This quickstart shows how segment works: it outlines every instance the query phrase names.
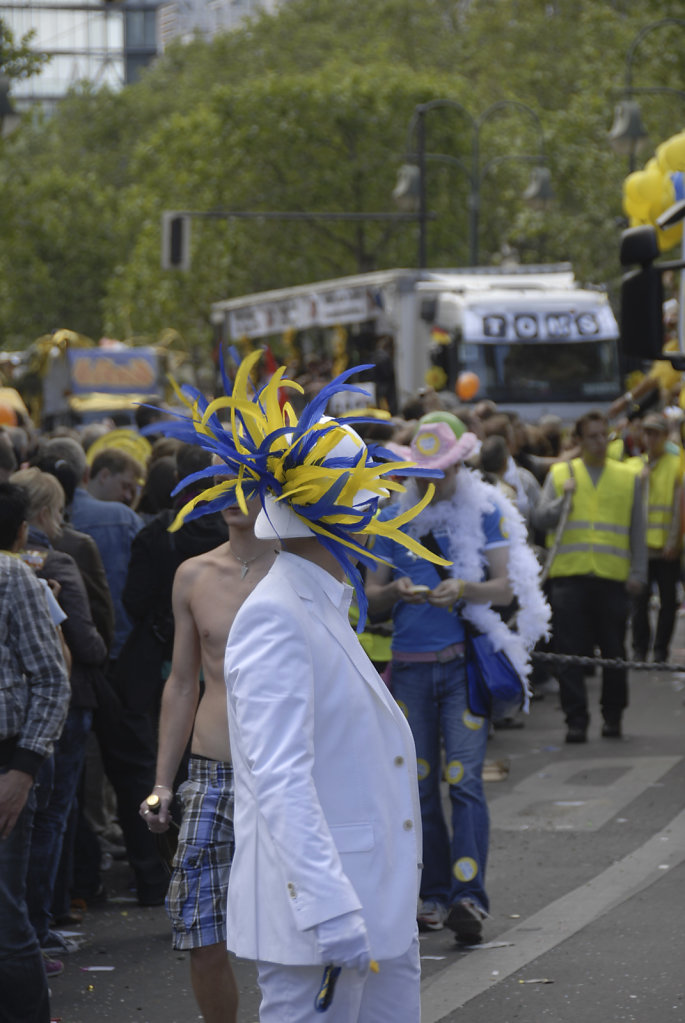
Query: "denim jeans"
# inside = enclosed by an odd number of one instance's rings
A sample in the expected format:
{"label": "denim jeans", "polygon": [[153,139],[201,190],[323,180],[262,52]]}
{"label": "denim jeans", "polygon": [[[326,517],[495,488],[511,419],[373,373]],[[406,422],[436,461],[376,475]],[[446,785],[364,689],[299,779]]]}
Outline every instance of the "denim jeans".
{"label": "denim jeans", "polygon": [[[10,836],[0,842],[0,1023],[48,1023],[50,1015],[47,981],[39,945],[28,915],[26,903],[26,878],[32,822],[35,804],[35,796],[32,790]],[[5,773],[7,768],[0,768],[0,773]]]}
{"label": "denim jeans", "polygon": [[[489,817],[482,779],[488,732],[488,720],[470,714],[467,703],[465,662],[462,656],[445,663],[392,661],[392,693],[408,719],[416,745],[424,847],[420,898],[451,905],[468,896],[487,911],[489,903],[485,887],[485,873],[489,840]],[[451,806],[451,840],[443,811],[441,797],[441,736],[444,743],[446,776]]]}
{"label": "denim jeans", "polygon": [[76,798],[85,756],[86,743],[92,721],[92,710],[84,708],[70,708],[61,736],[55,747],[52,786],[47,799],[43,798],[45,764],[39,775],[38,804],[34,820],[28,871],[28,902],[29,914],[41,945],[46,944],[52,910],[53,894],[63,846],[63,841],[73,804]]}

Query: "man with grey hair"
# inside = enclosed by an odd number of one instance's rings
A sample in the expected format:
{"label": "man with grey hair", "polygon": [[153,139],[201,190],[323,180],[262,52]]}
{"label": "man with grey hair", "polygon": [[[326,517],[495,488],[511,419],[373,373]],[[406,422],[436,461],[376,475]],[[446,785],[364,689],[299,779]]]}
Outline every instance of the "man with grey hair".
{"label": "man with grey hair", "polygon": [[[146,733],[137,715],[124,705],[119,714],[96,714],[94,724],[106,773],[116,792],[119,818],[130,863],[136,876],[138,899],[141,905],[158,905],[163,903],[168,880],[151,837],[137,813],[138,806],[154,782],[155,752],[146,741]],[[107,577],[115,613],[115,628],[107,674],[110,682],[114,681],[117,658],[131,627],[123,606],[122,595],[126,579],[132,543],[143,523],[133,510],[116,500],[101,500],[91,495],[86,488],[89,475],[85,452],[71,438],[56,438],[47,442],[45,453],[47,457],[63,459],[77,475],[78,481],[70,508],[70,521],[75,528],[91,536],[98,547]]]}

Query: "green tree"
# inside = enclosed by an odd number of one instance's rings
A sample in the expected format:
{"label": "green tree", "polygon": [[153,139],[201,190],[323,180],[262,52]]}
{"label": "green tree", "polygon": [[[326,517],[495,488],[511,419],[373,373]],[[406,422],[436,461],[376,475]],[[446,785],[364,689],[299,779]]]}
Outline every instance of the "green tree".
{"label": "green tree", "polygon": [[34,50],[32,44],[36,34],[34,30],[29,31],[19,40],[15,42],[14,33],[4,20],[0,18],[0,72],[12,79],[25,79],[37,74],[40,70],[50,59],[48,55]]}
{"label": "green tree", "polygon": [[[193,219],[192,270],[187,274],[160,270],[160,222],[163,209],[367,212],[390,209],[397,168],[416,147],[409,125],[416,103],[448,97],[465,110],[435,110],[426,118],[427,150],[452,159],[427,163],[429,265],[466,265],[468,257],[469,174],[473,156],[472,120],[504,101],[479,130],[480,260],[497,261],[504,245],[513,247],[524,262],[571,260],[581,278],[600,282],[617,278],[622,184],[628,168],[606,145],[613,107],[624,87],[626,53],[644,24],[681,15],[675,0],[560,0],[538,5],[508,0],[292,0],[275,15],[263,15],[237,32],[173,47],[136,83],[118,93],[82,88],[69,95],[50,118],[35,118],[4,143],[0,165],[0,339],[22,345],[53,326],[67,326],[91,335],[152,336],[167,325],[178,328],[193,345],[208,345],[210,302],[233,295],[375,268],[416,264],[416,225],[383,223],[295,222]],[[666,31],[649,34],[634,57],[634,85],[682,89],[683,50]],[[556,197],[554,207],[542,214],[520,201],[541,139],[534,120],[511,102],[529,106],[539,118]],[[663,93],[640,96],[651,138],[647,156],[682,123],[682,95]]]}

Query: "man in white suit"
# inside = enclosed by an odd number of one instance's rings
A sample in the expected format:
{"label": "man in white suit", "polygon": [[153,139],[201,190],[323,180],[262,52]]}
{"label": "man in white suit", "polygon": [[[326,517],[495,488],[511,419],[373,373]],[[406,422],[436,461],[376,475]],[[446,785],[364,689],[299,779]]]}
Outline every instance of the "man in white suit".
{"label": "man in white suit", "polygon": [[[228,947],[238,955],[256,960],[262,996],[260,1023],[305,1023],[319,1019],[315,1001],[331,967],[338,982],[326,1014],[329,1023],[418,1023],[420,975],[416,915],[421,857],[421,821],[413,739],[408,724],[365,655],[347,620],[353,582],[359,604],[361,630],[366,616],[366,597],[356,562],[376,563],[365,545],[369,537],[386,535],[432,561],[448,565],[400,528],[431,500],[432,487],[421,503],[394,519],[377,518],[379,500],[403,486],[391,478],[396,465],[391,452],[367,447],[349,426],[321,416],[329,398],[355,370],[349,370],[322,391],[298,416],[282,399],[283,369],[256,395],[251,392],[250,374],[261,354],[256,351],[240,364],[233,384],[225,377],[227,396],[210,403],[185,387],[190,415],[165,430],[207,448],[227,465],[227,476],[187,504],[177,520],[239,504],[245,512],[250,498],[258,496],[263,506],[254,527],[258,539],[280,539],[283,551],[241,607],[230,630],[225,661],[230,739],[235,783],[235,850],[228,895]],[[429,470],[413,470],[402,463],[404,474],[443,475]],[[228,427],[216,415],[223,406],[231,411]]]}
{"label": "man in white suit", "polygon": [[[241,608],[230,631],[225,663],[235,784],[235,855],[229,888],[228,945],[238,956],[258,960],[262,1023],[316,1020],[314,1004],[325,963],[343,967],[327,1019],[412,1022],[420,1020],[418,943],[415,923],[421,860],[421,823],[413,739],[407,722],[359,644],[347,618],[351,595],[338,562],[313,536],[301,539],[279,534],[284,548],[270,571]],[[262,512],[255,531],[260,538],[268,534],[270,523]],[[368,972],[371,958],[379,962],[379,973]]]}

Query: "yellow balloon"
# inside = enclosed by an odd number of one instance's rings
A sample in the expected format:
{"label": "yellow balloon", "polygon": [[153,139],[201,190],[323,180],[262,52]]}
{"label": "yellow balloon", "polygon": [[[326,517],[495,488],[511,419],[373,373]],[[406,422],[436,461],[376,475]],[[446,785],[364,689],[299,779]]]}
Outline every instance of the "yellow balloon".
{"label": "yellow balloon", "polygon": [[647,222],[649,210],[649,201],[643,194],[642,185],[645,175],[645,171],[638,171],[631,174],[625,179],[623,187],[623,209],[627,216],[631,218],[631,226],[637,226],[641,222]]}
{"label": "yellow balloon", "polygon": [[660,176],[659,187],[655,186],[653,198],[650,207],[650,219],[652,223],[656,222],[657,218],[675,202],[675,191],[673,183],[669,174]]}
{"label": "yellow balloon", "polygon": [[673,136],[657,148],[656,155],[649,160],[643,170],[632,173],[623,182],[623,208],[632,227],[648,224],[655,226],[660,251],[665,251],[675,246],[680,241],[683,231],[682,222],[664,231],[656,227],[657,218],[675,203],[676,197],[676,188],[672,175],[685,170],[685,130]]}
{"label": "yellow balloon", "polygon": [[665,142],[658,146],[656,152],[656,160],[661,170],[665,173],[677,171],[685,171],[685,131],[673,136]]}
{"label": "yellow balloon", "polygon": [[443,390],[448,379],[445,371],[441,366],[433,365],[425,372],[425,383],[434,390],[437,391]]}

